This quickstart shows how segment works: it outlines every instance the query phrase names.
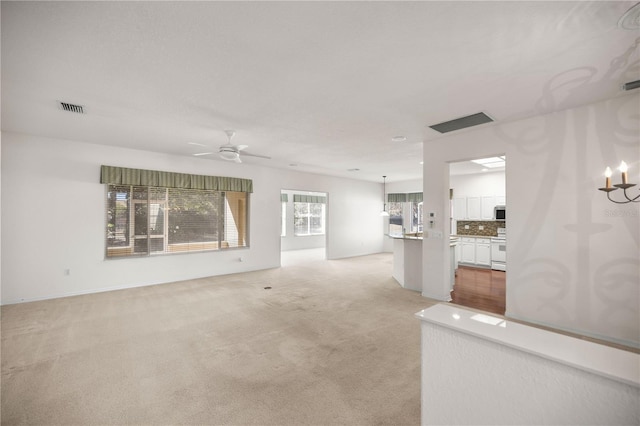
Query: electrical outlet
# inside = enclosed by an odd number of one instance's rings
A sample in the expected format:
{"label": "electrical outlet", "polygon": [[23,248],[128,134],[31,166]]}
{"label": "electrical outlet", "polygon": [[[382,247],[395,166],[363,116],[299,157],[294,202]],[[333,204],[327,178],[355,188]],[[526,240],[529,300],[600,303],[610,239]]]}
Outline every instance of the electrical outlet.
{"label": "electrical outlet", "polygon": [[469,229],[469,225],[464,225],[464,229],[467,230]]}
{"label": "electrical outlet", "polygon": [[484,226],[483,225],[479,225],[478,229],[480,230],[484,230]]}

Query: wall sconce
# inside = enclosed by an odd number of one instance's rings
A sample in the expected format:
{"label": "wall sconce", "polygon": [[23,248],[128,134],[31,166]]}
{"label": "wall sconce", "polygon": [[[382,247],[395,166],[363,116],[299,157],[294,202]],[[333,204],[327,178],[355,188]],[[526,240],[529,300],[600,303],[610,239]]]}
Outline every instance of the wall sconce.
{"label": "wall sconce", "polygon": [[[640,202],[640,194],[634,198],[630,198],[627,193],[627,189],[632,187],[637,184],[628,183],[628,179],[627,175],[628,167],[626,163],[623,160],[618,168],[621,173],[622,183],[618,184],[611,185],[611,177],[612,173],[611,169],[607,167],[604,174],[606,179],[604,188],[598,188],[598,189],[607,193],[607,198],[611,201],[618,204],[625,204],[631,202]],[[623,189],[623,194],[626,200],[620,201],[613,200],[610,195],[611,192],[618,189]]]}

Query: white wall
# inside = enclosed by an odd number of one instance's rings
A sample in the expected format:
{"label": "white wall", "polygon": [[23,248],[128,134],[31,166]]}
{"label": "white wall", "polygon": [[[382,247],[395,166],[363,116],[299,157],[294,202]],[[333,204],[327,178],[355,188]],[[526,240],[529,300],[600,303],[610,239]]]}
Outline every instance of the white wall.
{"label": "white wall", "polygon": [[414,180],[410,180],[397,182],[387,183],[386,186],[386,194],[395,193],[405,193],[422,192],[423,186],[423,181],[420,179],[416,179]]}
{"label": "white wall", "polygon": [[[302,185],[309,190],[332,194],[328,215],[327,255],[331,259],[382,252],[383,240],[380,215],[380,184],[255,166],[96,145],[2,132],[2,260],[1,264],[2,304],[12,303],[188,279],[275,267],[280,266],[280,189]],[[220,175],[253,179],[254,191],[250,198],[250,247],[245,249],[139,258],[105,260],[105,188],[99,181],[101,164],[127,167],[199,174]]]}
{"label": "white wall", "polygon": [[640,184],[640,96],[636,93],[611,100],[529,119],[480,127],[425,143],[424,172],[425,211],[434,211],[446,220],[437,223],[436,230],[442,231],[445,238],[426,238],[423,244],[423,295],[447,301],[449,289],[448,228],[442,224],[448,224],[448,162],[507,154],[506,182],[509,219],[507,224],[509,231],[506,315],[512,317],[640,347],[640,225],[638,204],[617,205],[611,202],[597,188],[604,185],[603,170],[608,165],[613,166],[624,160],[630,165],[629,180]]}
{"label": "white wall", "polygon": [[490,172],[462,175],[450,176],[450,186],[454,191],[454,197],[494,196],[505,196],[505,181],[506,179],[504,170],[497,172]]}

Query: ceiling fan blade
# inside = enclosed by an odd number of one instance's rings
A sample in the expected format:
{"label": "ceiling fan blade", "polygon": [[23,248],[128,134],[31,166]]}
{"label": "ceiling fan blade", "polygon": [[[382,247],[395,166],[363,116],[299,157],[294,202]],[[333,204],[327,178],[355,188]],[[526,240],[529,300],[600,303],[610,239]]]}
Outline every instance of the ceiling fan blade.
{"label": "ceiling fan blade", "polygon": [[238,145],[237,144],[236,149],[239,151],[243,150],[249,147],[247,146],[249,145]]}
{"label": "ceiling fan blade", "polygon": [[237,163],[242,163],[241,159],[239,156],[235,158],[234,161]]}
{"label": "ceiling fan blade", "polygon": [[201,156],[214,154],[214,152],[204,152],[202,153],[198,153],[192,154],[195,156]]}
{"label": "ceiling fan blade", "polygon": [[207,147],[207,145],[199,143],[193,142],[188,142],[189,145],[201,146],[202,147]]}
{"label": "ceiling fan blade", "polygon": [[271,159],[271,157],[262,155],[254,154],[246,152],[243,152],[242,155],[246,156],[259,157],[257,158]]}

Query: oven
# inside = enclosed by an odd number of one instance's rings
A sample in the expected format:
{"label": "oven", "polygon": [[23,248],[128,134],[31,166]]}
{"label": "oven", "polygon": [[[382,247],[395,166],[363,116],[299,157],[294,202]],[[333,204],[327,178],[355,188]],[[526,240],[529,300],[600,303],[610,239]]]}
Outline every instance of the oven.
{"label": "oven", "polygon": [[503,271],[506,271],[506,228],[498,228],[498,236],[491,238],[491,269]]}

